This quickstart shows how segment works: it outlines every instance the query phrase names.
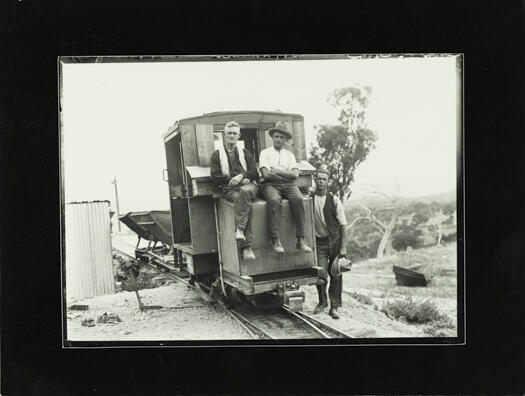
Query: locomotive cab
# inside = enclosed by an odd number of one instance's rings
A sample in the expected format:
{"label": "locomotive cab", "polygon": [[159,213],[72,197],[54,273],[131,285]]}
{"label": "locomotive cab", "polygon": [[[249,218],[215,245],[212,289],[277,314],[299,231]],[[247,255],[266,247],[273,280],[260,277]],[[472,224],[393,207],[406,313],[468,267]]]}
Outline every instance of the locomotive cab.
{"label": "locomotive cab", "polygon": [[[186,263],[187,269],[194,279],[211,292],[223,293],[233,306],[238,299],[240,293],[253,301],[267,301],[271,292],[278,304],[287,303],[292,310],[300,310],[305,294],[299,290],[299,286],[318,282],[320,269],[317,265],[315,252],[303,252],[295,250],[295,224],[287,199],[282,202],[281,240],[286,253],[276,253],[271,248],[271,239],[266,213],[267,209],[265,200],[257,199],[252,203],[253,215],[252,222],[253,244],[256,260],[243,260],[240,250],[234,237],[234,221],[233,204],[222,197],[221,193],[216,191],[211,181],[210,168],[211,155],[223,142],[223,132],[225,124],[234,120],[240,124],[241,134],[238,145],[250,151],[258,164],[260,151],[274,144],[267,131],[279,121],[286,121],[293,136],[286,148],[294,153],[300,170],[298,181],[299,187],[311,187],[314,168],[306,161],[303,116],[296,114],[273,112],[239,111],[211,113],[176,121],[163,136],[165,145],[167,165],[165,176],[169,189],[174,254]],[[313,206],[311,198],[304,196],[306,241],[311,246],[315,245]]]}

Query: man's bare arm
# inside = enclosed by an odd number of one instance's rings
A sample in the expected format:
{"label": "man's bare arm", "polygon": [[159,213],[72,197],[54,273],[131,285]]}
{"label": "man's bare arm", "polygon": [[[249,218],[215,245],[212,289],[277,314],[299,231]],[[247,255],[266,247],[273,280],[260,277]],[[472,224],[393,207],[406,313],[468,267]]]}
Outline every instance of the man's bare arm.
{"label": "man's bare arm", "polygon": [[276,168],[271,168],[271,172],[286,179],[287,180],[295,180],[298,178],[299,174],[299,170],[294,168],[290,171],[283,170]]}
{"label": "man's bare arm", "polygon": [[265,180],[266,181],[273,181],[280,182],[287,181],[289,180],[285,178],[273,172],[272,172],[265,167],[260,169],[262,176]]}

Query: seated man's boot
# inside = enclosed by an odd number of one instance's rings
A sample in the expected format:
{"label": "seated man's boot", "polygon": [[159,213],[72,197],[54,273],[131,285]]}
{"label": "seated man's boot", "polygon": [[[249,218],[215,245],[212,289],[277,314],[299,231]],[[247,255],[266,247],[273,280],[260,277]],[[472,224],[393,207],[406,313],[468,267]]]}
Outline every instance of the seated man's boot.
{"label": "seated man's boot", "polygon": [[336,307],[331,307],[328,314],[330,316],[334,319],[338,319],[340,318],[339,311],[338,313],[339,309]]}
{"label": "seated man's boot", "polygon": [[284,249],[280,242],[279,238],[272,238],[272,250],[276,252],[283,253],[284,251]]}
{"label": "seated man's boot", "polygon": [[326,284],[323,278],[323,283],[316,286],[318,293],[318,300],[319,302],[315,308],[313,312],[313,314],[317,314],[325,311],[325,310],[328,306],[327,300],[326,285]]}
{"label": "seated man's boot", "polygon": [[256,258],[254,253],[251,247],[245,247],[243,250],[243,257],[244,259],[255,260]]}
{"label": "seated man's boot", "polygon": [[235,239],[238,240],[242,241],[246,241],[246,239],[243,230],[237,228],[235,234]]}
{"label": "seated man's boot", "polygon": [[297,238],[297,241],[296,248],[301,251],[306,252],[311,252],[312,250],[306,243],[304,238]]}

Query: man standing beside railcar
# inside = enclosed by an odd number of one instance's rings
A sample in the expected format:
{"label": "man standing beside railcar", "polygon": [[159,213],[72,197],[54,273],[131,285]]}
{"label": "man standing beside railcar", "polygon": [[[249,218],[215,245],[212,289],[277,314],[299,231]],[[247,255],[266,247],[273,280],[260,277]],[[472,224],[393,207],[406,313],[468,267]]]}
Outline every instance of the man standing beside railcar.
{"label": "man standing beside railcar", "polygon": [[315,314],[322,312],[328,307],[327,298],[327,288],[328,278],[330,275],[330,285],[328,291],[330,302],[330,306],[329,315],[335,319],[339,318],[338,310],[342,304],[342,275],[334,273],[332,266],[335,260],[346,256],[346,227],[347,223],[342,203],[338,197],[327,191],[328,184],[330,175],[328,170],[324,168],[319,168],[315,175],[316,190],[311,194],[314,204],[314,220],[315,226],[317,258],[318,266],[323,268],[321,275],[322,284],[317,284],[319,302],[314,311]]}
{"label": "man standing beside railcar", "polygon": [[261,196],[267,201],[269,221],[272,240],[272,247],[274,251],[283,253],[284,249],[280,241],[281,203],[283,197],[289,201],[296,225],[297,249],[306,252],[311,252],[311,248],[306,245],[305,238],[305,212],[303,204],[303,197],[296,183],[299,173],[294,154],[283,147],[286,140],[290,140],[292,136],[288,130],[288,126],[285,122],[281,121],[276,123],[275,127],[268,131],[273,141],[273,147],[269,147],[261,151],[259,159],[259,164],[263,182],[261,186]]}
{"label": "man standing beside railcar", "polygon": [[212,153],[211,159],[211,178],[214,185],[222,190],[225,198],[234,203],[235,223],[236,230],[235,235],[236,240],[241,241],[243,259],[255,259],[255,255],[251,247],[253,239],[251,228],[252,210],[251,203],[256,197],[258,188],[257,187],[258,173],[256,164],[252,155],[248,150],[242,149],[237,146],[237,142],[240,137],[240,126],[236,121],[230,121],[225,126],[224,133],[225,145]]}

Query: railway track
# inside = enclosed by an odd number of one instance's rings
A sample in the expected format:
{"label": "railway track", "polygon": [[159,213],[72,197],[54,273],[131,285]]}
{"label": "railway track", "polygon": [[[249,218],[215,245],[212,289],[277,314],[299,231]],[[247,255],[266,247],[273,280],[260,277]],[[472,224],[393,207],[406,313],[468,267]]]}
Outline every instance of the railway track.
{"label": "railway track", "polygon": [[[242,305],[234,309],[228,307],[219,299],[214,299],[207,293],[190,281],[169,271],[172,270],[158,262],[154,263],[150,261],[145,264],[196,292],[202,298],[230,316],[234,321],[238,323],[251,338],[259,340],[294,339],[333,339],[352,338],[352,336],[325,324],[302,312],[292,312],[285,306],[269,311],[260,311],[247,304]],[[115,254],[127,260],[136,260],[134,256],[120,249],[113,247]]]}

